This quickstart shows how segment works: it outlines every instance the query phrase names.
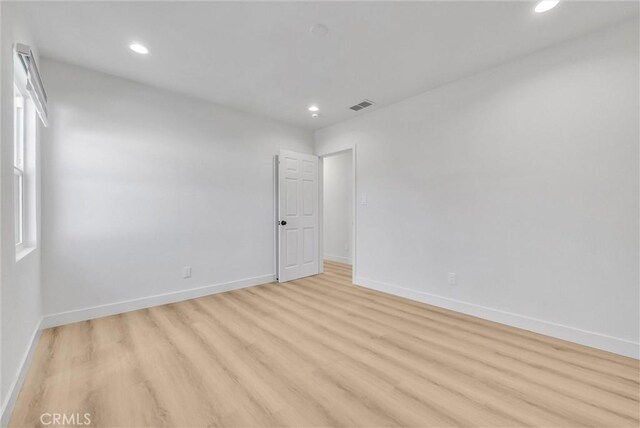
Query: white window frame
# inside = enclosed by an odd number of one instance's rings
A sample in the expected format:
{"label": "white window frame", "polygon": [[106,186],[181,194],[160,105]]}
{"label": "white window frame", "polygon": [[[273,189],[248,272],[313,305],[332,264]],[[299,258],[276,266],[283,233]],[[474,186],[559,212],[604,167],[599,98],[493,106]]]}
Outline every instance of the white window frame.
{"label": "white window frame", "polygon": [[14,86],[14,160],[13,164],[14,174],[14,192],[19,192],[14,197],[15,206],[14,207],[14,219],[15,223],[14,228],[16,234],[15,238],[16,252],[22,251],[25,247],[25,216],[26,212],[25,205],[25,146],[27,145],[26,114],[26,98],[24,93],[19,88],[19,81]]}
{"label": "white window frame", "polygon": [[38,115],[44,125],[47,126],[47,98],[39,74],[33,53],[29,46],[18,43],[14,45],[13,75],[14,89],[14,104],[13,108],[14,120],[14,154],[13,158],[14,192],[14,211],[15,255],[16,263],[37,248],[38,242],[38,139]]}

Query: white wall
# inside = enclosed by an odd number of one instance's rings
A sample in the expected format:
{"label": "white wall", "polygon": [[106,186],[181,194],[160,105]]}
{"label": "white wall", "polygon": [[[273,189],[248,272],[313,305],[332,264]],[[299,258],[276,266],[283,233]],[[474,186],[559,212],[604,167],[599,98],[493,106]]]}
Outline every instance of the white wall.
{"label": "white wall", "polygon": [[[311,153],[313,149],[312,133],[295,128],[100,73],[53,61],[43,61],[42,70],[49,94],[51,126],[43,136],[43,296],[45,316],[71,311],[78,312],[45,319],[47,325],[151,305],[234,287],[270,281],[274,274],[274,179],[273,156],[282,148]],[[192,279],[182,279],[182,266],[192,266]],[[197,287],[206,288],[182,294]]]}
{"label": "white wall", "polygon": [[[0,160],[1,203],[0,208],[0,232],[1,236],[0,259],[0,394],[0,424],[5,423],[13,400],[24,374],[23,368],[38,332],[41,316],[41,295],[40,291],[41,255],[39,246],[23,258],[16,262],[14,229],[13,162],[13,44],[17,42],[31,45],[37,56],[37,47],[32,44],[30,35],[21,17],[14,12],[12,3],[2,2],[1,41],[0,45],[1,67],[0,83],[2,95],[1,107]],[[36,207],[40,206],[39,180],[35,184]],[[36,230],[40,229],[39,213],[37,209],[36,214]],[[36,179],[40,176],[37,170]],[[35,155],[39,157],[39,149]]]}
{"label": "white wall", "polygon": [[[357,263],[359,283],[425,301],[637,357],[639,334],[639,88],[638,25],[636,20],[546,50],[316,132],[316,152],[327,153],[357,144],[358,200],[366,193],[369,205],[358,207]],[[458,286],[447,285],[448,272],[456,272]]]}
{"label": "white wall", "polygon": [[352,170],[352,158],[351,151],[325,157],[323,161],[323,250],[325,259],[343,263],[351,264],[352,244],[352,183],[353,179]]}

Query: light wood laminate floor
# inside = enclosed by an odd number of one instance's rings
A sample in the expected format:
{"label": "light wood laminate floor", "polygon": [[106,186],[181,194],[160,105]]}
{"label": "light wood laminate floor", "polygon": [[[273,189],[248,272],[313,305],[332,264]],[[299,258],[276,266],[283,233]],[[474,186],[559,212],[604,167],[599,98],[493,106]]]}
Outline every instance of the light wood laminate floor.
{"label": "light wood laminate floor", "polygon": [[283,284],[270,284],[45,330],[12,417],[10,426],[38,426],[41,413],[91,414],[91,426],[226,426],[230,427],[329,426],[386,426],[437,427],[450,426],[639,427],[639,372],[638,361],[384,294],[352,285],[350,267],[327,261],[325,274]]}

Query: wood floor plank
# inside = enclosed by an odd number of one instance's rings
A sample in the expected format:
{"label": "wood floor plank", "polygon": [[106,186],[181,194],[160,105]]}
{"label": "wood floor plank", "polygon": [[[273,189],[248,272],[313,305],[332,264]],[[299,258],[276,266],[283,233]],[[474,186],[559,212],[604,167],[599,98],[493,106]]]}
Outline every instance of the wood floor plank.
{"label": "wood floor plank", "polygon": [[[415,359],[410,363],[405,364],[407,370],[418,372],[426,365],[434,361],[440,364],[439,370],[445,370],[453,366],[457,371],[469,374],[478,372],[487,378],[484,382],[490,384],[495,388],[500,387],[509,394],[513,393],[514,383],[516,392],[518,383],[512,378],[520,376],[511,370],[507,375],[491,366],[480,364],[472,358],[465,358],[452,353],[447,353],[437,349],[440,345],[436,342],[432,342],[430,347],[425,347],[407,350],[406,344],[399,343],[397,336],[374,348],[368,343],[361,342],[357,332],[351,331],[359,328],[345,319],[339,320],[340,325],[331,331],[331,326],[336,322],[337,314],[326,317],[321,313],[315,313],[309,316],[301,312],[295,314],[298,322],[302,320],[313,323],[318,330],[329,330],[329,335],[335,340],[341,340],[345,346],[360,346],[359,350],[351,349],[349,353],[357,357],[361,366],[368,355],[384,356],[390,359],[397,365],[402,365],[402,358]],[[539,385],[529,383],[529,390],[534,399],[540,401],[540,405],[547,406],[552,400],[557,399],[568,401],[572,405],[575,399],[562,393],[554,397],[555,390],[535,388]],[[574,420],[603,420],[602,410],[588,405],[583,410],[572,415]],[[316,310],[300,300],[299,304],[304,307],[304,312],[312,312]],[[272,305],[280,306],[279,299],[272,299]],[[605,420],[615,418],[617,415],[604,415]],[[585,411],[593,413],[590,415],[583,415]],[[294,306],[287,304],[287,309]],[[365,354],[358,353],[364,349]],[[389,348],[393,348],[393,352],[389,352]],[[433,372],[426,376],[434,376]],[[381,366],[380,361],[375,366]],[[495,381],[502,378],[501,382]]]}
{"label": "wood floor plank", "polygon": [[44,330],[10,422],[10,427],[40,427],[42,413],[91,414],[91,426],[114,427],[190,427],[209,426],[232,427],[403,427],[526,427],[638,427],[640,423],[640,372],[639,361],[352,285],[350,266],[327,261],[323,274],[282,284],[270,284]]}
{"label": "wood floor plank", "polygon": [[[589,396],[593,395],[616,396],[627,397],[629,401],[621,400],[621,404],[626,404],[630,412],[635,410],[634,399],[638,389],[638,383],[625,379],[615,379],[603,378],[600,371],[594,372],[557,361],[544,355],[534,354],[525,349],[515,352],[492,337],[483,339],[464,331],[440,328],[429,323],[379,310],[363,304],[360,308],[359,317],[368,321],[381,331],[385,330],[415,339],[420,337],[425,330],[429,331],[429,338],[437,341],[435,345],[448,344],[448,350],[459,354],[465,350],[473,351],[477,360],[484,356],[486,361],[491,360],[494,364],[510,365],[522,375],[528,375],[530,379],[538,379],[548,377],[550,382],[561,381],[560,385],[571,391],[576,390]],[[310,297],[323,301],[335,308],[346,308],[343,296],[332,296],[323,289],[320,296],[308,293],[306,288],[296,287],[293,291],[302,295],[306,299]]]}
{"label": "wood floor plank", "polygon": [[[570,362],[575,365],[585,365],[589,368],[606,369],[608,373],[617,372],[638,384],[638,361],[607,352],[600,351],[550,337],[540,335],[489,321],[463,315],[458,313],[427,305],[418,306],[415,310],[411,307],[421,304],[385,294],[375,291],[353,286],[345,287],[346,283],[343,278],[340,282],[324,278],[321,285],[338,289],[345,293],[358,296],[362,300],[366,300],[371,303],[393,309],[421,318],[425,318],[432,322],[446,323],[458,330],[463,329],[486,338],[495,337],[507,342],[512,346],[526,348],[534,352],[553,352],[554,358]],[[372,297],[362,296],[363,290],[365,294],[372,294]],[[424,306],[429,307],[430,311],[424,312]],[[313,283],[314,278],[309,278],[309,282]],[[353,287],[358,291],[352,291]]]}

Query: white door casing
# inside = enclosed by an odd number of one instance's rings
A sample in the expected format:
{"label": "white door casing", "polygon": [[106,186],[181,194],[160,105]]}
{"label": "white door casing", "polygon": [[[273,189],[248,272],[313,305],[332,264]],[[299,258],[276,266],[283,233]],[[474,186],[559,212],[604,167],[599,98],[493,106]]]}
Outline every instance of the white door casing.
{"label": "white door casing", "polygon": [[278,242],[278,279],[280,283],[319,273],[319,243],[318,186],[319,182],[318,157],[313,155],[298,153],[286,150],[280,150],[278,161]]}

